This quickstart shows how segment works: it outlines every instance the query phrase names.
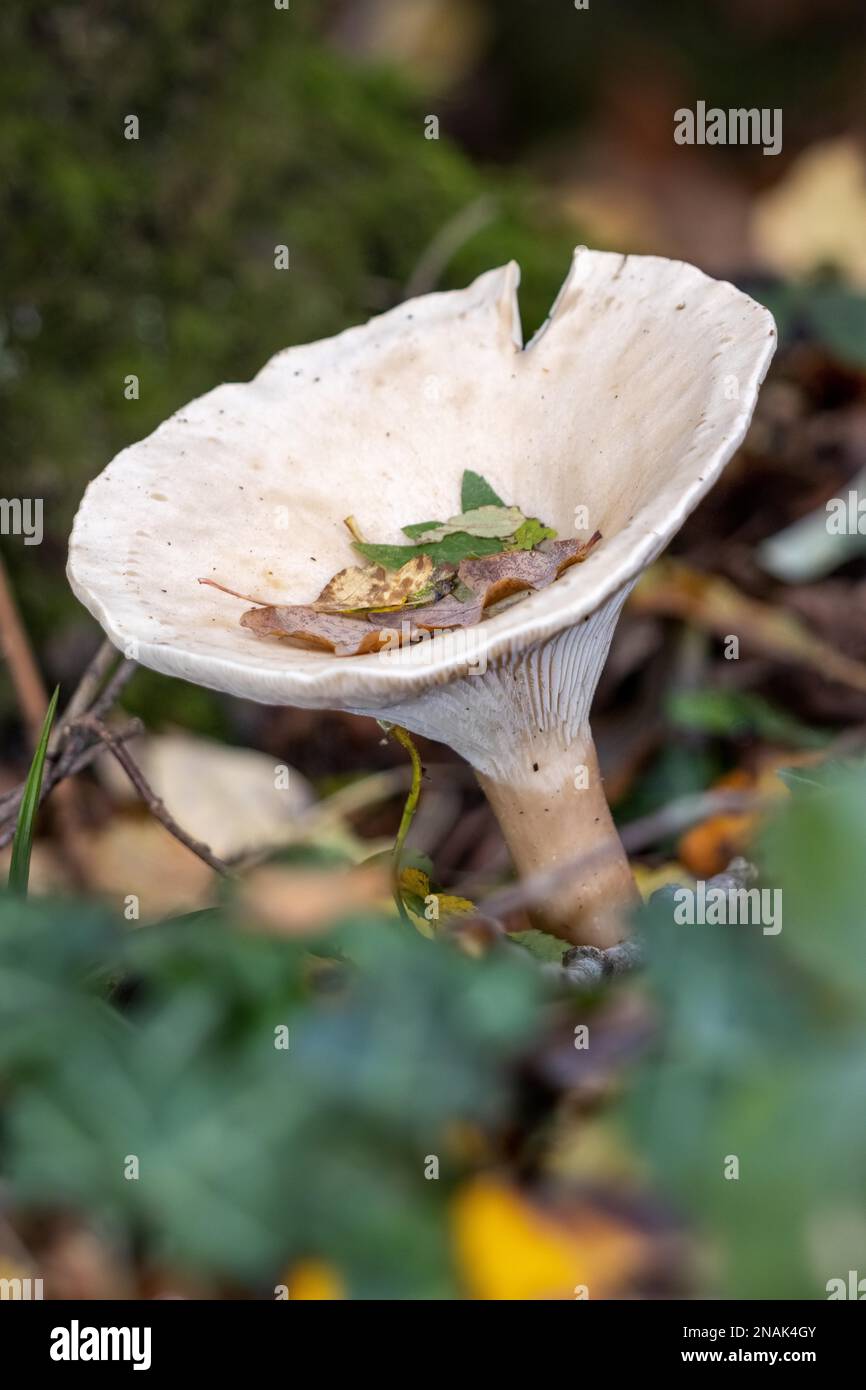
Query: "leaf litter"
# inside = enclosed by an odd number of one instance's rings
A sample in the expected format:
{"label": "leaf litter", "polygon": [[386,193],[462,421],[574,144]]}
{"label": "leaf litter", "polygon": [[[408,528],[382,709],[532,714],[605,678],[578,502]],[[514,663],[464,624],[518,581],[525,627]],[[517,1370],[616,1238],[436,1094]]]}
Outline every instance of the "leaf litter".
{"label": "leaf litter", "polygon": [[365,541],[355,517],[344,520],[354,547],[368,563],[346,567],[333,576],[310,605],[279,605],[241,593],[209,578],[198,581],[255,605],[240,617],[241,625],[262,637],[280,637],[342,657],[366,654],[418,641],[433,631],[475,626],[504,604],[551,585],[566,569],[585,560],[602,537],[598,531],[586,541],[556,539],[557,532],[536,517],[527,517],[518,507],[506,505],[481,475],[466,469],[461,484],[461,511],[443,521],[431,520],[403,527],[411,545],[376,544]]}

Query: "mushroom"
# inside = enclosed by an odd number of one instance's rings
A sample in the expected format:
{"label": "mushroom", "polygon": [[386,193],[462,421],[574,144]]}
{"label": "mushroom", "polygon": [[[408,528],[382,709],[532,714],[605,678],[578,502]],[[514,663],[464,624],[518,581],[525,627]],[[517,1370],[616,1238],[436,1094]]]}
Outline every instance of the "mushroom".
{"label": "mushroom", "polygon": [[[659,554],[713,483],[744,437],[776,341],[772,315],[737,289],[679,261],[579,249],[546,322],[523,348],[517,300],[517,264],[488,271],[463,290],[426,294],[327,340],[279,351],[249,383],[222,385],[184,407],[144,440],[121,452],[87,488],[71,536],[68,573],[74,591],[121,650],[157,671],[260,702],[361,712],[452,746],[473,766],[496,814],[518,869],[523,876],[586,854],[587,870],[553,891],[544,906],[544,925],[575,943],[606,947],[623,935],[621,906],[636,894],[608,806],[590,733],[589,708],[621,608],[637,576]],[[452,515],[466,468],[479,472],[507,502],[544,518],[563,536],[603,534],[590,556],[553,583],[466,630],[433,634],[415,645],[346,658],[258,636],[241,625],[238,601],[196,580],[209,577],[280,604],[307,604],[336,571],[354,560],[341,519],[352,513],[376,541],[405,541],[400,528],[415,518]]]}

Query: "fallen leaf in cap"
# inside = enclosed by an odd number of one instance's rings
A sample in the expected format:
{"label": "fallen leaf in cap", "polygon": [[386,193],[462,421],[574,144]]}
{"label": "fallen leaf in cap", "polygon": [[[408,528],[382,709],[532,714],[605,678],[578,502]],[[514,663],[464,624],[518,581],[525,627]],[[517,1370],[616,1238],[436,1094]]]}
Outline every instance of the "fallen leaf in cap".
{"label": "fallen leaf in cap", "polygon": [[[360,610],[364,617],[318,611],[314,606],[265,605],[248,610],[241,616],[241,623],[259,636],[287,638],[344,657],[381,651],[393,647],[395,632],[400,646],[411,642],[423,631],[472,626],[480,620],[484,608],[520,590],[546,588],[565,568],[584,559],[601,535],[597,533],[587,542],[571,541],[545,542],[545,550],[505,552],[476,561],[464,561],[458,572],[458,579],[472,595],[466,600],[450,594],[428,607],[411,608],[411,620],[405,613],[406,603],[389,613]],[[426,569],[426,588],[435,587],[435,576],[443,571]]]}
{"label": "fallen leaf in cap", "polygon": [[363,618],[348,617],[316,612],[311,606],[290,606],[269,605],[248,610],[240,617],[241,624],[260,636],[273,636],[292,639],[316,649],[333,652],[336,656],[350,656],[382,651],[386,638],[393,645],[392,629],[382,633]]}
{"label": "fallen leaf in cap", "polygon": [[481,559],[463,561],[458,570],[458,580],[472,591],[486,608],[521,590],[528,589],[538,590],[547,587],[567,568],[583,561],[600,538],[600,533],[595,533],[586,543],[577,540],[545,542],[545,548],[531,551],[511,551]]}
{"label": "fallen leaf in cap", "polygon": [[[428,554],[435,564],[446,564],[455,566],[468,557],[498,553],[506,547],[506,541],[502,539],[468,535],[464,532],[454,532],[440,542],[430,542],[414,545],[373,544],[365,542],[354,542],[354,548],[370,562],[380,564],[390,570],[396,570],[412,558],[421,554]],[[430,526],[436,525],[432,522],[424,524]]]}
{"label": "fallen leaf in cap", "polygon": [[555,530],[541,522],[539,518],[533,517],[526,519],[518,528],[514,534],[512,548],[519,550],[532,550],[548,539],[555,539],[557,534]]}
{"label": "fallen leaf in cap", "polygon": [[430,588],[434,567],[431,557],[425,554],[412,557],[396,571],[389,571],[379,564],[348,567],[336,573],[323,589],[312,605],[316,611],[324,613],[342,613],[403,607],[418,594],[423,594]]}
{"label": "fallen leaf in cap", "polygon": [[[436,603],[425,607],[413,608],[411,612],[411,623],[413,627],[430,630],[471,626],[479,622],[482,615],[483,606],[481,600],[473,595],[469,601],[463,601],[453,595],[447,595]],[[368,621],[382,627],[399,628],[401,623],[407,621],[405,613],[398,612],[391,614],[369,614]]]}
{"label": "fallen leaf in cap", "polygon": [[560,576],[566,569],[573,565],[584,561],[602,538],[601,531],[596,531],[584,542],[575,539],[554,541],[545,541],[540,547],[541,553],[552,555],[557,562],[556,577]]}
{"label": "fallen leaf in cap", "polygon": [[404,528],[405,532],[420,542],[439,542],[456,533],[464,533],[471,536],[492,539],[508,539],[525,523],[526,518],[519,508],[489,505],[476,508],[449,518],[445,523],[432,523],[431,529],[420,531],[417,526]]}

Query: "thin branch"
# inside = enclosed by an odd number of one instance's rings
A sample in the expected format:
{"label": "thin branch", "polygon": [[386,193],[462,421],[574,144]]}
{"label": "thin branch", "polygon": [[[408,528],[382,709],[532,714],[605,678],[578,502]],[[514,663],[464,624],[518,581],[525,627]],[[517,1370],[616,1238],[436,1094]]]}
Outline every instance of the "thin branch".
{"label": "thin branch", "polygon": [[125,658],[120,663],[100,694],[88,711],[92,715],[101,719],[114,705],[125,687],[138,668],[135,662]]}
{"label": "thin branch", "polygon": [[95,715],[86,715],[79,721],[82,726],[92,731],[113,755],[152,814],[175,838],[211,868],[223,876],[230,876],[230,870],[224,862],[214,855],[208,846],[189,835],[172,817],[161,798],[156,794],[124,743],[119,742],[113,733]]}
{"label": "thin branch", "polygon": [[[66,791],[65,779],[88,766],[106,749],[114,756],[153,815],[178,841],[219,874],[228,876],[230,869],[207,846],[190,835],[176,822],[149,783],[126,746],[127,741],[143,732],[143,727],[137,719],[120,731],[110,730],[102,721],[137,668],[131,660],[121,660],[113,672],[111,668],[118,656],[111,643],[104,642],[89,663],[59,722],[46,766],[40,802],[60,783],[65,783],[59,790]],[[23,794],[23,784],[0,798],[0,848],[13,838],[16,818]]]}
{"label": "thin branch", "polygon": [[108,672],[118,657],[117,651],[109,641],[105,640],[100,646],[83,673],[74,692],[61,716],[56,722],[49,744],[49,753],[56,750],[69,726],[81,715],[89,710],[99,691]]}
{"label": "thin branch", "polygon": [[[84,770],[105,752],[104,745],[98,739],[80,751],[68,750],[63,760],[51,764],[47,763],[40,798],[40,804],[57,784],[67,777],[73,776]],[[14,837],[15,825],[24,787],[23,783],[0,798],[0,822],[4,826],[0,833],[0,849],[6,846]],[[123,742],[141,735],[143,727],[140,721],[134,720],[125,728],[113,731],[116,741]]]}

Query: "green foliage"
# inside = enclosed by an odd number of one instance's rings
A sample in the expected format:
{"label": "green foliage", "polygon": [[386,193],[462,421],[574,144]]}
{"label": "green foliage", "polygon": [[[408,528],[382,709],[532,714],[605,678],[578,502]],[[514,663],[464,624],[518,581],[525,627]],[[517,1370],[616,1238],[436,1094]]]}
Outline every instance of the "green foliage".
{"label": "green foliage", "polygon": [[501,540],[472,536],[464,532],[455,532],[441,541],[407,546],[358,542],[353,542],[353,546],[368,562],[379,564],[389,570],[398,569],[410,560],[428,554],[436,565],[445,564],[459,565],[463,560],[501,552],[504,547]]}
{"label": "green foliage", "polygon": [[777,322],[781,342],[790,341],[801,334],[820,344],[842,364],[857,369],[866,368],[866,296],[848,288],[843,284],[824,277],[809,281],[748,286],[749,291],[772,311]]}
{"label": "green foliage", "polygon": [[866,861],[866,774],[862,765],[834,764],[808,772],[813,781],[792,783],[792,799],[783,813],[766,828],[761,848],[767,876],[786,882],[785,933],[793,958],[840,996],[849,996],[851,1006],[866,1016],[866,953],[862,948],[864,916],[863,878]]}
{"label": "green foliage", "polygon": [[404,534],[423,544],[412,546],[384,545],[354,541],[355,548],[371,563],[377,563],[388,569],[397,569],[408,561],[426,553],[436,565],[447,564],[458,565],[465,559],[512,550],[531,550],[544,540],[556,536],[555,530],[546,526],[537,518],[525,518],[518,508],[506,506],[482,476],[470,470],[464,470],[461,487],[461,512],[445,522],[434,520],[403,526]]}
{"label": "green foliage", "polygon": [[461,510],[465,513],[482,506],[501,506],[505,505],[502,500],[482,476],[472,470],[467,469],[463,472],[461,491]]}
{"label": "green foliage", "polygon": [[532,517],[525,520],[514,534],[513,548],[519,550],[531,550],[537,547],[546,539],[555,539],[557,534],[556,530],[547,526],[537,518]]}
{"label": "green foliage", "polygon": [[[355,1297],[435,1298],[459,1294],[449,1239],[450,1201],[467,1168],[449,1145],[455,1124],[465,1120],[494,1132],[515,1124],[514,1064],[544,1044],[552,1001],[565,1006],[564,990],[536,962],[560,959],[564,944],[531,931],[516,938],[525,951],[494,949],[476,961],[441,937],[429,941],[395,920],[369,913],[306,939],[280,939],[252,932],[229,898],[218,908],[130,932],[91,903],[32,900],[0,896],[0,1175],[15,1203],[66,1204],[98,1221],[151,1259],[267,1288],[296,1261],[315,1254],[334,1265]],[[793,783],[790,801],[766,830],[759,847],[763,887],[782,890],[783,931],[765,936],[758,925],[678,925],[665,892],[640,913],[650,988],[658,1006],[656,1043],[630,1076],[621,1112],[643,1161],[718,1254],[710,1291],[745,1297],[823,1298],[826,1281],[856,1267],[857,1214],[866,1207],[866,1116],[861,1100],[866,1074],[866,978],[862,958],[862,865],[866,858],[866,766],[835,765]],[[426,1182],[423,1165],[431,1152],[441,1157],[440,1181]],[[740,1160],[738,1179],[723,1176],[730,1155]],[[124,1176],[129,1155],[140,1163],[137,1181]]]}
{"label": "green foliage", "polygon": [[460,513],[443,522],[434,522],[416,537],[421,541],[438,542],[456,533],[464,533],[471,536],[505,540],[514,536],[519,527],[523,526],[526,519],[518,507],[486,506]]}
{"label": "green foliage", "polygon": [[36,1070],[50,1070],[64,1053],[70,1036],[106,1032],[107,1043],[126,1025],[103,1002],[110,964],[119,939],[119,930],[111,916],[101,907],[83,903],[24,898],[8,893],[0,895],[0,1090],[4,1090],[9,1079],[29,1076]]}
{"label": "green foliage", "polygon": [[[626,1110],[633,1135],[668,1191],[713,1236],[723,1258],[721,1275],[726,1293],[748,1298],[821,1298],[828,1279],[844,1274],[856,1257],[851,1219],[866,1206],[866,1110],[861,1102],[866,1074],[866,984],[862,945],[862,867],[866,859],[866,766],[829,771],[824,786],[799,785],[789,805],[767,830],[761,852],[762,886],[782,891],[783,928],[779,936],[764,935],[758,925],[677,925],[669,895],[657,895],[642,915],[650,979],[662,1009],[663,1026],[656,1053],[635,1075]],[[727,1180],[722,1172],[728,1155],[739,1157],[739,1180]]]}
{"label": "green foliage", "polygon": [[682,728],[733,738],[752,735],[769,742],[804,748],[821,748],[829,741],[829,735],[810,728],[753,692],[706,689],[674,691],[667,699],[667,712],[673,723]]}
{"label": "green foliage", "polygon": [[[141,1243],[147,1255],[219,1275],[272,1283],[291,1262],[310,1252],[334,1262],[357,1297],[441,1297],[455,1293],[445,1205],[459,1171],[448,1159],[448,1127],[460,1118],[487,1125],[501,1117],[507,1096],[506,1065],[537,1027],[543,988],[535,973],[503,952],[477,962],[388,920],[368,916],[306,942],[277,940],[238,930],[227,915],[216,911],[141,930],[125,940],[107,930],[103,915],[84,905],[7,903],[0,912],[0,1036],[16,1038],[15,1023],[26,1011],[34,1022],[17,1047],[0,1055],[6,1100],[3,1169],[19,1202],[67,1202]],[[110,1007],[93,996],[95,957],[114,977],[135,984],[125,1008]],[[425,1154],[443,1155],[441,1181],[424,1180]],[[33,1047],[40,1028],[49,1031],[34,1065]],[[124,1176],[128,1157],[139,1161],[138,1180]],[[279,1029],[287,1029],[287,1049],[274,1044]]]}
{"label": "green foliage", "polygon": [[54,691],[48,706],[38,742],[26,780],[18,815],[12,848],[8,882],[9,889],[23,895],[27,894],[33,833],[40,800],[45,759],[59,694],[59,686]]}
{"label": "green foliage", "polygon": [[569,943],[541,930],[531,929],[523,931],[509,933],[509,940],[518,944],[524,948],[536,959],[546,964],[561,964],[563,955],[569,948]]}

